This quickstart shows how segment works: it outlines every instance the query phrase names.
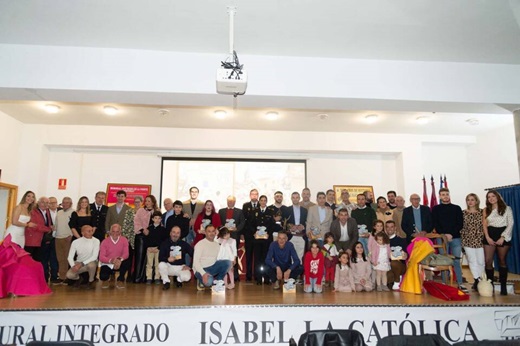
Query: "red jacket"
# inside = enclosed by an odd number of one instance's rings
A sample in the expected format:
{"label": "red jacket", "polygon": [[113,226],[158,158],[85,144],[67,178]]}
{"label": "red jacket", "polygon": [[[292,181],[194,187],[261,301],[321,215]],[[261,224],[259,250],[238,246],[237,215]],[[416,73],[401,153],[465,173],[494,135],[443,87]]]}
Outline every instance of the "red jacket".
{"label": "red jacket", "polygon": [[324,273],[324,258],[323,254],[320,250],[315,258],[314,258],[310,250],[304,255],[304,268],[305,284],[308,285],[310,284],[310,278],[316,279],[316,284],[320,286]]}
{"label": "red jacket", "polygon": [[45,226],[45,220],[40,209],[36,207],[31,212],[31,217],[30,222],[36,223],[36,227],[26,227],[25,232],[25,246],[36,247],[40,247],[45,232],[52,232],[52,219],[49,210],[46,210],[45,212],[51,226]]}
{"label": "red jacket", "polygon": [[[193,247],[201,240],[205,238],[205,234],[200,234],[199,232],[202,222],[204,215],[204,211],[198,215],[194,224],[194,225],[193,229],[196,235],[193,243]],[[221,221],[220,217],[218,213],[213,213],[212,218],[211,224],[217,229],[217,236],[218,234],[218,229],[221,225]]]}

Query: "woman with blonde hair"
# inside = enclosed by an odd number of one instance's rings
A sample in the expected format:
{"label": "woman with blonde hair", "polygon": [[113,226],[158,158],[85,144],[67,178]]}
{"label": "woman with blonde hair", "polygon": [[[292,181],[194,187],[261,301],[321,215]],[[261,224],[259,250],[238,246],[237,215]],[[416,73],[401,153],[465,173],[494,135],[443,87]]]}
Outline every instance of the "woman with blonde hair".
{"label": "woman with blonde hair", "polygon": [[85,225],[93,226],[92,225],[93,222],[90,207],[90,203],[88,197],[82,196],[78,201],[76,210],[72,214],[69,222],[69,226],[72,232],[75,239],[72,240],[77,239],[81,237],[81,228]]}
{"label": "woman with blonde hair", "polygon": [[461,241],[466,255],[470,270],[473,276],[474,280],[472,287],[473,290],[477,290],[479,279],[484,270],[484,252],[482,240],[484,234],[483,229],[482,211],[479,206],[480,202],[479,198],[475,193],[471,193],[466,196],[466,202],[467,208],[463,212],[463,227],[461,231]]}
{"label": "woman with blonde hair", "polygon": [[35,205],[35,194],[31,191],[27,191],[23,196],[19,204],[13,209],[11,220],[11,224],[6,231],[5,236],[11,234],[11,241],[17,244],[22,248],[25,246],[25,227],[33,227],[37,225],[30,221],[31,217],[30,216],[31,212]]}

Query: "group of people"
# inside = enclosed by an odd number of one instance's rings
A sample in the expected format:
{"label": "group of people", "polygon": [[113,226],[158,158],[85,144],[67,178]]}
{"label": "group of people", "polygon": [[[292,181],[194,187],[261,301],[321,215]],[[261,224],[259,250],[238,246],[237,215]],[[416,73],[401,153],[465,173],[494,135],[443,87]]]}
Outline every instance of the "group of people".
{"label": "group of people", "polygon": [[274,203],[268,206],[268,198],[254,189],[250,191],[250,200],[238,209],[234,195],[227,198],[227,207],[217,211],[212,201],[199,201],[199,188],[191,186],[189,201],[164,199],[162,212],[154,195],[134,197],[134,208],[126,204],[126,191],[117,191],[117,203],[107,208],[105,192],[97,192],[92,204],[86,196],[81,197],[73,209],[71,197],[64,197],[59,207],[57,198],[36,197],[32,191],[27,191],[13,213],[12,224],[7,230],[9,242],[18,245],[43,267],[42,280],[55,284],[92,287],[99,276],[103,288],[109,288],[112,277],[116,288],[125,288],[125,282],[162,284],[165,291],[171,287],[170,276],[178,287],[195,276],[199,291],[209,287],[216,291],[234,288],[239,277],[238,246],[243,240],[245,255],[245,280],[259,285],[268,284],[279,290],[280,285],[301,281],[305,292],[321,292],[327,285],[337,292],[398,290],[402,277],[406,271],[407,248],[412,239],[434,232],[444,235],[448,250],[454,257],[454,268],[459,289],[468,292],[463,283],[460,261],[463,248],[474,280],[474,290],[483,271],[490,279],[494,278],[493,259],[498,254],[501,294],[506,294],[507,268],[506,256],[511,244],[513,220],[512,212],[497,191],[487,191],[486,206],[482,211],[478,195],[467,195],[465,211],[451,203],[449,189],[439,190],[440,204],[432,208],[420,205],[420,197],[416,193],[410,196],[411,205],[406,208],[404,198],[391,191],[375,200],[371,191],[356,195],[356,203],[351,203],[348,190],[341,191],[341,203],[337,204],[334,191],[318,192],[314,204],[309,188],[291,194],[291,205],[284,206],[282,192],[274,193]]}

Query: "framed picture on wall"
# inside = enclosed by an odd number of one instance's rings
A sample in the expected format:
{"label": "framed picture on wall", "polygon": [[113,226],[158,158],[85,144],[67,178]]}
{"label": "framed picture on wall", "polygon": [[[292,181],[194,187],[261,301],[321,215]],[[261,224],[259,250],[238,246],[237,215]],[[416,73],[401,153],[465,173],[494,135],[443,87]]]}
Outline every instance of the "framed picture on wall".
{"label": "framed picture on wall", "polygon": [[370,191],[370,192],[374,193],[373,186],[363,185],[333,185],[333,189],[335,192],[336,200],[336,204],[340,204],[342,203],[341,194],[343,190],[347,190],[349,193],[349,199],[351,203],[357,203],[357,195],[366,191]]}
{"label": "framed picture on wall", "polygon": [[106,192],[106,205],[111,206],[117,202],[117,197],[116,195],[118,191],[123,190],[127,193],[125,201],[129,206],[133,207],[134,198],[137,196],[141,196],[144,200],[146,196],[151,194],[151,185],[139,184],[110,183],[108,182]]}

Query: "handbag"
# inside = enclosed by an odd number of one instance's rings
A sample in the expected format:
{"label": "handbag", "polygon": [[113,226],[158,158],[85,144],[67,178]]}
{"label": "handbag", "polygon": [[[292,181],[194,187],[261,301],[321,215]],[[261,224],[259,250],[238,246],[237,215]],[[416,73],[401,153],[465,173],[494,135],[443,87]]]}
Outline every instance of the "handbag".
{"label": "handbag", "polygon": [[493,295],[493,286],[491,280],[488,279],[486,274],[484,271],[481,276],[481,279],[478,284],[477,287],[478,292],[481,296],[486,297],[492,297]]}
{"label": "handbag", "polygon": [[450,257],[446,255],[432,253],[425,258],[420,262],[421,264],[434,267],[435,266],[448,266],[453,265],[453,259]]}

